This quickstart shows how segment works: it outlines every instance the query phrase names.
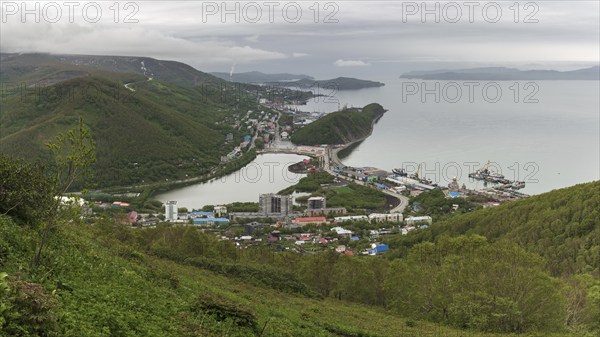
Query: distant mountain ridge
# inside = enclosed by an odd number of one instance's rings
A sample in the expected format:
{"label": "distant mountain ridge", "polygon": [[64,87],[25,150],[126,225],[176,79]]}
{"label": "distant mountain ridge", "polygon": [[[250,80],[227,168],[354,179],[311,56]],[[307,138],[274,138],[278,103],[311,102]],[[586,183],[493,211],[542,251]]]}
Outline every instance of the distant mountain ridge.
{"label": "distant mountain ridge", "polygon": [[261,83],[283,81],[293,81],[297,80],[306,79],[312,80],[314,78],[311,76],[301,74],[279,73],[269,74],[256,71],[252,71],[250,72],[235,73],[231,74],[226,72],[213,72],[209,74],[215,76],[224,80],[243,83]]}
{"label": "distant mountain ridge", "polygon": [[124,56],[84,55],[50,54],[44,53],[10,54],[0,54],[3,65],[0,72],[0,77],[5,81],[16,81],[27,80],[22,74],[32,74],[31,79],[38,77],[46,72],[50,73],[56,70],[58,65],[64,69],[77,70],[96,69],[108,72],[141,74],[148,78],[152,78],[184,86],[195,86],[205,83],[220,83],[222,80],[207,73],[198,70],[186,64],[176,61],[160,60],[148,57]]}
{"label": "distant mountain ridge", "polygon": [[348,77],[338,77],[333,79],[319,80],[315,80],[312,76],[301,74],[279,73],[268,74],[256,71],[250,71],[252,72],[234,73],[232,74],[224,72],[212,72],[210,74],[224,80],[228,81],[244,83],[262,84],[281,87],[284,86],[295,87],[304,89],[308,89],[316,87],[340,90],[352,90],[384,86],[385,83]]}
{"label": "distant mountain ridge", "polygon": [[413,71],[402,74],[399,78],[414,79],[437,80],[600,80],[600,66],[596,66],[587,68],[570,71],[542,70],[520,70],[515,68],[499,67],[490,67],[448,70],[444,69],[440,70],[426,71]]}
{"label": "distant mountain ridge", "polygon": [[304,79],[288,82],[274,82],[268,83],[268,85],[297,87],[303,89],[315,87],[334,90],[354,90],[368,88],[380,87],[385,85],[385,83],[374,81],[345,77],[337,77],[337,78],[326,80],[316,80]]}

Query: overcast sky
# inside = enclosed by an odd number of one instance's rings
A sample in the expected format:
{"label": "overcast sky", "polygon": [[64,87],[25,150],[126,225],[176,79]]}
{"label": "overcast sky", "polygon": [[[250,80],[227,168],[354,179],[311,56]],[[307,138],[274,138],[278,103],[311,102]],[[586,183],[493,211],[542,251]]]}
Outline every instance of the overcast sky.
{"label": "overcast sky", "polygon": [[[182,61],[204,71],[249,71],[304,73],[319,78],[343,75],[362,77],[396,77],[407,70],[499,65],[533,68],[570,69],[598,64],[600,57],[600,9],[598,0],[590,1],[542,1],[520,2],[517,10],[513,2],[479,2],[427,2],[427,8],[421,8],[421,2],[379,1],[281,1],[227,2],[224,9],[222,1],[142,1],[120,2],[118,14],[113,2],[76,2],[77,6],[69,7],[68,2],[27,2],[27,8],[22,8],[21,1],[2,1],[2,21],[0,46],[1,52],[38,52],[144,56]],[[423,19],[424,10],[430,11]]]}

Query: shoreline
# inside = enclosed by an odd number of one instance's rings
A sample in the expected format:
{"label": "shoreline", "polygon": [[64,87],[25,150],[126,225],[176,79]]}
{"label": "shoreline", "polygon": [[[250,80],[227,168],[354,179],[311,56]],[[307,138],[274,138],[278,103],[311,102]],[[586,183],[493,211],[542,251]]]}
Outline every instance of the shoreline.
{"label": "shoreline", "polygon": [[372,135],[375,126],[388,110],[386,110],[380,116],[372,121],[369,133],[367,135],[360,138],[344,144],[339,147],[335,148],[332,152],[330,156],[330,160],[333,160],[339,166],[345,166],[340,159],[338,154],[342,151],[347,149],[353,145],[357,144],[365,140]]}

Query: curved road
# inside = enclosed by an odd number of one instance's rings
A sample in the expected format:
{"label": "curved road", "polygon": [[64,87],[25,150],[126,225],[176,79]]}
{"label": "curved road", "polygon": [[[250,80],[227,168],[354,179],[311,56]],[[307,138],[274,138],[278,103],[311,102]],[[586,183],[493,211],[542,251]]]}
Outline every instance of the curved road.
{"label": "curved road", "polygon": [[[341,167],[345,166],[341,161],[338,156],[338,152],[352,144],[345,145],[345,146],[333,149],[330,147],[327,148],[323,159],[323,166],[325,170],[330,174],[337,177],[348,181],[352,181],[358,183],[364,183],[358,180],[347,178],[341,177],[331,169],[331,164]],[[379,190],[382,192],[399,200],[399,204],[397,206],[390,210],[390,213],[402,213],[408,205],[409,200],[406,196],[386,190]]]}

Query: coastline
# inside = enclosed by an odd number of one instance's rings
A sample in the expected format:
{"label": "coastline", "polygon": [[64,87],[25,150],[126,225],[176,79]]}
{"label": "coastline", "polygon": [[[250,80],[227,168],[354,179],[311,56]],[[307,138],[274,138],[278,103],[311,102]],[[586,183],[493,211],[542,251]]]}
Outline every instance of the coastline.
{"label": "coastline", "polygon": [[356,145],[361,142],[362,142],[372,135],[375,125],[384,115],[388,110],[384,110],[384,113],[383,113],[372,121],[371,124],[370,129],[368,134],[364,136],[350,142],[345,143],[338,147],[332,150],[329,158],[336,163],[336,166],[346,166],[342,162],[339,156],[339,152],[343,151],[354,145]]}

